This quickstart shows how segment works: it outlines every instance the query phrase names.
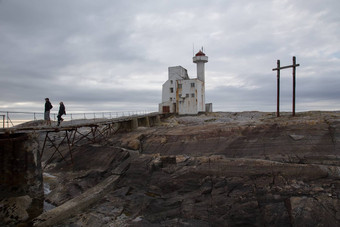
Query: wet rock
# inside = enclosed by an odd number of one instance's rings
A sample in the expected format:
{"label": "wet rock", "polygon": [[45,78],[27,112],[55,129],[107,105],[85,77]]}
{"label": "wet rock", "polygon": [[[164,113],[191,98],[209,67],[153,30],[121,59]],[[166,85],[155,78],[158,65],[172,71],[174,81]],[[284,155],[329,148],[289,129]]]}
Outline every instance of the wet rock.
{"label": "wet rock", "polygon": [[330,198],[326,198],[325,196],[316,197],[308,197],[305,196],[301,197],[292,197],[289,199],[291,220],[293,226],[311,226],[317,223],[322,223],[326,226],[337,226],[340,220],[336,216],[333,212],[336,211],[338,212],[340,208],[340,205],[338,201],[334,201]]}
{"label": "wet rock", "polygon": [[25,222],[29,219],[29,209],[32,204],[32,198],[30,198],[27,194],[26,196],[14,197],[9,198],[1,200],[0,203],[0,223],[6,224],[9,225],[14,225]]}
{"label": "wet rock", "polygon": [[176,156],[162,156],[161,159],[162,164],[163,162],[163,166],[171,165],[172,164],[176,164]]}
{"label": "wet rock", "polygon": [[294,135],[289,135],[292,139],[296,141],[301,140],[306,137],[303,135],[296,135],[292,134]]}
{"label": "wet rock", "polygon": [[212,183],[212,179],[209,177],[207,177],[203,179],[200,187],[201,194],[210,194],[212,191],[213,187]]}
{"label": "wet rock", "polygon": [[265,226],[291,226],[291,223],[288,211],[287,210],[284,202],[279,202],[275,203],[272,203],[264,205],[262,209],[263,214],[263,218]]}

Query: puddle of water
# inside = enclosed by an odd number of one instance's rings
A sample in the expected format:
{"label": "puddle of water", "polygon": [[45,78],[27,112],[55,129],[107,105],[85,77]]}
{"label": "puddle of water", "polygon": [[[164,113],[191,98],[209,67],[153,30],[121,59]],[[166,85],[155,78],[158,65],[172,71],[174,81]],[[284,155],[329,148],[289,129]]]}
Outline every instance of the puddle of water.
{"label": "puddle of water", "polygon": [[44,190],[44,195],[47,195],[51,192],[50,187],[48,183],[44,183],[44,188],[43,186]]}
{"label": "puddle of water", "polygon": [[[48,182],[52,180],[50,179],[56,178],[56,177],[52,175],[47,173],[43,173],[44,181],[43,185],[44,190],[44,194],[45,196],[49,194],[50,192],[51,194],[50,186]],[[44,201],[43,208],[43,212],[45,212],[54,208],[56,207],[54,205],[50,203],[45,200]]]}
{"label": "puddle of water", "polygon": [[44,179],[49,178],[54,179],[52,178],[56,178],[56,176],[54,176],[48,173],[44,172],[43,175]]}
{"label": "puddle of water", "polygon": [[49,210],[53,209],[57,206],[53,206],[55,205],[49,203],[46,201],[44,201],[43,208],[43,212],[45,212]]}

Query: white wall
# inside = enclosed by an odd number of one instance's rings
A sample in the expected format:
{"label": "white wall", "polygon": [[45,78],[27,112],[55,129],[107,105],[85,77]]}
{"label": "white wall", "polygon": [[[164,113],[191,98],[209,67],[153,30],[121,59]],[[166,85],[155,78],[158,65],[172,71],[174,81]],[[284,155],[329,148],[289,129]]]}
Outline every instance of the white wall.
{"label": "white wall", "polygon": [[[181,94],[182,98],[179,98],[178,103],[178,113],[181,114],[196,114],[201,111],[202,111],[206,110],[201,108],[203,102],[202,97],[203,99],[204,95],[202,95],[202,88],[203,82],[197,79],[191,79],[187,80],[179,80],[177,83],[182,84],[182,88],[178,88],[178,93]],[[194,83],[194,86],[190,85]]]}
{"label": "white wall", "polygon": [[174,67],[169,67],[169,77],[167,81],[163,84],[162,91],[162,103],[159,104],[159,112],[163,112],[163,106],[169,106],[170,113],[187,114],[196,114],[199,112],[205,112],[205,95],[204,82],[196,78],[194,79],[189,79],[187,72],[187,70],[180,66],[176,66]]}

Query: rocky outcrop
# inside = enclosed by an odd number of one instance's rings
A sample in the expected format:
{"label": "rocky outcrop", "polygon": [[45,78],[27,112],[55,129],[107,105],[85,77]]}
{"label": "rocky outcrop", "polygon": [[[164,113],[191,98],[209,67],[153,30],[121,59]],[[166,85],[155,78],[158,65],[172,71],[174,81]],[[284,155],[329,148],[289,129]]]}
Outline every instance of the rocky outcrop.
{"label": "rocky outcrop", "polygon": [[90,206],[94,203],[106,193],[114,189],[116,184],[119,180],[122,173],[120,171],[119,175],[111,175],[95,186],[86,191],[80,195],[51,210],[46,212],[34,219],[34,226],[52,226],[61,221],[71,216],[81,212]]}
{"label": "rocky outcrop", "polygon": [[269,114],[256,112],[254,113],[222,113],[205,116],[172,118],[167,121],[170,123],[164,123],[165,127],[153,128],[146,130],[138,130],[124,135],[120,138],[117,137],[112,140],[126,148],[136,148],[136,140],[139,140],[139,149],[145,154],[150,154],[159,153],[163,155],[176,155],[185,154],[193,156],[203,156],[220,154],[232,158],[255,158],[285,162],[330,164],[339,165],[338,152],[340,148],[339,143],[339,127],[340,121],[336,115],[316,113],[304,113],[299,116],[294,118],[289,116],[277,118]]}
{"label": "rocky outcrop", "polygon": [[283,116],[277,119],[272,113],[246,112],[244,113],[214,113],[199,116],[173,117],[166,119],[161,126],[149,128],[139,128],[132,132],[118,134],[96,146],[80,146],[74,153],[75,164],[71,167],[57,160],[48,167],[48,171],[58,176],[59,183],[52,187],[52,191],[48,196],[50,202],[59,205],[71,199],[79,197],[115,173],[115,169],[125,162],[124,173],[112,189],[97,197],[95,202],[59,222],[59,226],[218,226],[340,226],[340,220],[340,129],[340,114],[336,112],[326,112],[299,113],[297,117]]}
{"label": "rocky outcrop", "polygon": [[42,212],[43,200],[43,189],[42,170],[40,160],[39,144],[36,134],[18,133],[9,134],[5,133],[0,135],[0,217],[0,225],[15,225],[23,222],[27,222],[37,216]]}
{"label": "rocky outcrop", "polygon": [[91,208],[62,223],[67,224],[73,223],[77,226],[91,225],[91,223],[97,223],[104,226],[114,225],[149,226],[175,226],[179,225],[200,226],[234,226],[238,225],[265,226],[309,226],[316,223],[322,223],[327,226],[337,226],[339,222],[340,203],[339,205],[340,189],[339,178],[334,179],[328,172],[327,167],[308,164],[285,164],[263,160],[241,159],[229,159],[222,156],[199,157],[145,155],[139,155],[130,160],[130,167],[116,186],[116,190],[108,193]]}

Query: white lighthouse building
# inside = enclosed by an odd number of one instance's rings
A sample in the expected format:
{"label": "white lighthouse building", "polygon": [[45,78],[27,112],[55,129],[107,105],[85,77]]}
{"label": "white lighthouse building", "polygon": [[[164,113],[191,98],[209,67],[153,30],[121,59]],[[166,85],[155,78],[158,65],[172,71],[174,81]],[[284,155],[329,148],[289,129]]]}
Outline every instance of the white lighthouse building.
{"label": "white lighthouse building", "polygon": [[162,103],[159,104],[159,113],[176,113],[181,115],[190,114],[197,114],[200,112],[206,112],[205,101],[205,63],[208,62],[208,58],[201,49],[193,58],[193,62],[197,64],[197,78],[191,79],[189,77],[186,69],[181,66],[168,67],[168,80],[163,84],[162,91]]}

